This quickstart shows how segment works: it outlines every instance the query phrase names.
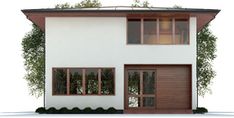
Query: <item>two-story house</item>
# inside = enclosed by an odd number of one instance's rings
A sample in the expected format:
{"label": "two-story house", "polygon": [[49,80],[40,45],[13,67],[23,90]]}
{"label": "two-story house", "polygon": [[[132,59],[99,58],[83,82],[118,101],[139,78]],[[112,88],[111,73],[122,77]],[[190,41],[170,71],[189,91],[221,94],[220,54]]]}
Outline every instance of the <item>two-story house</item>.
{"label": "two-story house", "polygon": [[65,107],[70,108],[77,107],[81,108],[89,107],[94,108],[101,107],[106,108],[113,107],[126,113],[192,113],[192,109],[196,109],[197,105],[197,77],[196,73],[197,33],[208,23],[214,18],[220,10],[214,9],[169,8],[163,8],[153,7],[147,8],[125,7],[102,7],[98,8],[55,9],[26,9],[21,11],[27,16],[27,18],[38,26],[45,32],[45,47],[46,45],[45,60],[46,65],[45,74],[45,108],[53,107],[58,108]]}

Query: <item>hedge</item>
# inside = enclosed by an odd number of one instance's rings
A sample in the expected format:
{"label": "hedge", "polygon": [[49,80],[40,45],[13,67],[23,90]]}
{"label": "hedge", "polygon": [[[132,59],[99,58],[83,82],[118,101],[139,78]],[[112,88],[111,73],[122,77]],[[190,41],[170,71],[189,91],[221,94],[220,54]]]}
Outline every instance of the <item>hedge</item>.
{"label": "hedge", "polygon": [[197,107],[197,109],[192,111],[194,112],[192,113],[197,114],[203,114],[208,112],[208,110],[206,108],[202,107]]}
{"label": "hedge", "polygon": [[119,111],[112,107],[108,108],[109,109],[104,109],[100,107],[94,110],[92,108],[88,107],[87,107],[82,110],[77,107],[71,108],[73,109],[69,109],[65,107],[64,107],[60,109],[57,109],[53,107],[51,107],[47,109],[44,108],[44,107],[41,107],[37,108],[35,112],[41,114],[116,114],[123,113]]}

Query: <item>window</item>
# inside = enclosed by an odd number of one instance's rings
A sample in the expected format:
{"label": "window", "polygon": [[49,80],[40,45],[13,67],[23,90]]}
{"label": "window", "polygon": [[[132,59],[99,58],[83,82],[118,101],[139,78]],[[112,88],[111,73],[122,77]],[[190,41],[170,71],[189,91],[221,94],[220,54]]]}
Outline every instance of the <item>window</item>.
{"label": "window", "polygon": [[52,73],[53,71],[53,88],[52,86],[53,91],[53,95],[115,95],[115,91],[114,68],[53,68]]}
{"label": "window", "polygon": [[188,30],[189,32],[189,28],[188,25],[189,27],[188,21],[187,19],[175,19],[175,43],[178,44],[189,44],[189,39],[188,35],[189,37],[189,33]]}
{"label": "window", "polygon": [[128,43],[131,44],[140,44],[141,42],[141,20],[139,19],[129,19],[128,22]]}
{"label": "window", "polygon": [[189,25],[188,18],[177,18],[164,17],[160,18],[150,18],[152,19],[146,18],[132,19],[128,19],[128,36],[127,43],[130,44],[177,44],[189,44]]}
{"label": "window", "polygon": [[83,93],[83,89],[82,84],[83,84],[82,80],[83,72],[82,74],[82,69],[70,69],[70,94],[72,94],[77,95],[75,94],[80,95]]}
{"label": "window", "polygon": [[86,69],[85,73],[85,77],[87,78],[85,78],[86,82],[86,94],[98,94],[98,69]]}
{"label": "window", "polygon": [[159,44],[171,44],[173,43],[172,34],[172,19],[166,18],[162,18],[164,19],[160,19],[159,22],[159,33],[160,31],[159,38]]}
{"label": "window", "polygon": [[[155,69],[126,69],[127,83],[127,95],[126,95],[128,103],[128,107],[131,108],[136,108],[143,107],[147,108],[151,107],[151,108],[155,107],[155,98],[156,92],[155,88],[156,84],[156,73]],[[125,81],[126,83],[126,80]]]}
{"label": "window", "polygon": [[106,95],[110,94],[114,94],[114,70],[112,69],[102,69],[101,72],[101,94],[105,94]]}
{"label": "window", "polygon": [[144,39],[143,43],[146,44],[156,44],[157,42],[157,23],[156,19],[144,19]]}
{"label": "window", "polygon": [[67,92],[67,73],[66,69],[54,69],[53,72],[53,94],[59,94],[57,95],[66,94]]}

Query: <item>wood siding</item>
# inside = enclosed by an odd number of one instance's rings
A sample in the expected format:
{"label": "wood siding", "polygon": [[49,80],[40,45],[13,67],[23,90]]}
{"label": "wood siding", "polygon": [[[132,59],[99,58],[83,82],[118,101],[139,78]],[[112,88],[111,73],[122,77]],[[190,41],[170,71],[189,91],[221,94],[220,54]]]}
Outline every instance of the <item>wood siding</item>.
{"label": "wood siding", "polygon": [[157,109],[191,109],[191,72],[190,66],[158,66],[157,69],[157,84],[156,82],[157,90]]}

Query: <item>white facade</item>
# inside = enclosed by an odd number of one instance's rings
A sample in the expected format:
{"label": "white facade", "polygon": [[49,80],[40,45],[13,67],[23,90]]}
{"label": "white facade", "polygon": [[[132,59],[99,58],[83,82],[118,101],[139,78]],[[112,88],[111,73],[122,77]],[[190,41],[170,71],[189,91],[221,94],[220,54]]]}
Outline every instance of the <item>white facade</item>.
{"label": "white facade", "polygon": [[[124,109],[124,65],[127,64],[192,64],[192,107],[194,110],[197,106],[196,70],[196,17],[190,17],[190,45],[127,45],[127,21],[126,17],[47,17],[46,20],[45,30],[46,38],[46,83],[45,102],[46,108],[51,107],[59,108],[64,107],[70,108],[77,107],[82,108],[89,107],[94,108],[101,107],[106,108],[113,107],[117,109]],[[52,67],[115,67],[115,96],[65,96],[61,95],[55,96],[52,95]]]}

